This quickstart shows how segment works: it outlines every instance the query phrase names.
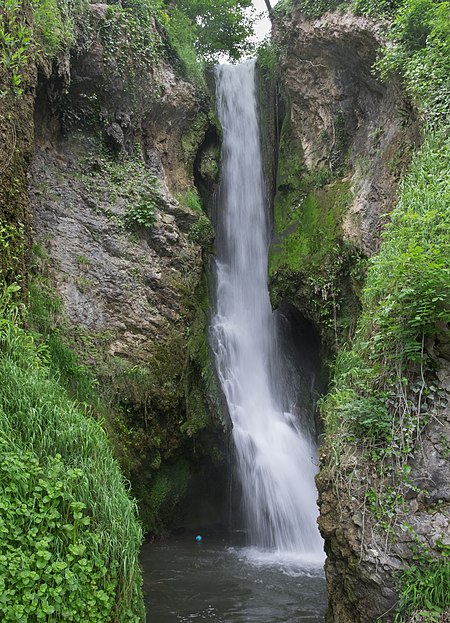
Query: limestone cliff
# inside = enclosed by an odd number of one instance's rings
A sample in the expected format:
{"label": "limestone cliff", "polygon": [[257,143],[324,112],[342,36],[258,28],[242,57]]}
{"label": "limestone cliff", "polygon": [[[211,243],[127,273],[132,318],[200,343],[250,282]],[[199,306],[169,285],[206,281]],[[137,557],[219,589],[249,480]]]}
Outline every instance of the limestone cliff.
{"label": "limestone cliff", "polygon": [[[367,258],[378,255],[383,227],[396,204],[400,180],[421,140],[415,112],[394,76],[388,83],[379,81],[372,68],[383,40],[383,26],[368,18],[328,12],[318,19],[307,19],[298,8],[285,9],[286,4],[274,14],[274,39],[280,50],[281,81],[285,89],[286,113],[281,131],[274,213],[274,233],[270,269],[273,304],[288,301],[314,322],[324,340],[326,357],[338,350],[338,365],[344,365],[360,311],[360,293],[365,279]],[[393,391],[383,394],[394,421],[388,450],[367,451],[370,426],[361,427],[359,436],[329,419],[326,424],[334,429],[325,436],[318,480],[321,528],[327,553],[326,572],[329,594],[328,621],[338,623],[370,623],[376,620],[392,620],[398,600],[398,572],[418,555],[431,558],[449,543],[449,477],[448,444],[450,429],[448,402],[448,339],[443,330],[426,344],[428,365],[410,364]],[[354,417],[362,419],[372,417],[364,400],[373,400],[368,389]],[[327,418],[333,418],[333,405],[328,402]]]}
{"label": "limestone cliff", "polygon": [[[127,8],[99,3],[89,4],[76,28],[71,46],[54,57],[31,55],[22,70],[23,96],[6,94],[7,105],[0,121],[7,154],[2,160],[2,217],[17,227],[18,239],[27,231],[24,246],[15,266],[8,262],[12,278],[25,277],[32,266],[30,323],[40,337],[59,344],[58,373],[78,400],[90,402],[74,372],[86,373],[97,387],[100,402],[87,406],[104,419],[116,452],[140,502],[143,522],[148,530],[158,532],[174,524],[174,513],[189,487],[193,496],[205,500],[189,518],[180,510],[178,525],[191,521],[215,522],[214,501],[207,493],[209,478],[220,479],[216,471],[223,461],[225,439],[214,401],[214,378],[210,365],[207,338],[208,298],[205,270],[213,232],[194,186],[194,177],[205,198],[215,183],[214,161],[218,156],[218,141],[210,97],[203,82],[188,80],[155,18],[141,25]],[[65,350],[67,346],[79,359],[77,364]],[[14,201],[7,201],[10,192],[15,192]]]}
{"label": "limestone cliff", "polygon": [[329,344],[350,337],[359,306],[358,295],[364,273],[365,259],[378,250],[382,228],[394,204],[400,173],[409,160],[412,146],[417,139],[417,129],[411,107],[396,83],[383,84],[374,76],[372,68],[381,40],[381,29],[373,20],[344,14],[327,14],[314,21],[305,19],[298,10],[274,17],[274,40],[280,47],[281,79],[285,89],[287,110],[281,130],[277,188],[275,198],[274,235],[270,265],[272,296],[275,305],[287,298],[312,319]]}

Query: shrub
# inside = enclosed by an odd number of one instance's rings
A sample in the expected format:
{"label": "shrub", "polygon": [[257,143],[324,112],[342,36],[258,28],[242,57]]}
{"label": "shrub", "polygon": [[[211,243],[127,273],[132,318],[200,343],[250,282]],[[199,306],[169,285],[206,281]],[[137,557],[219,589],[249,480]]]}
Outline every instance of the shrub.
{"label": "shrub", "polygon": [[136,516],[136,507],[129,497],[118,466],[113,458],[104,432],[94,419],[82,413],[54,378],[49,367],[50,351],[45,345],[36,346],[33,336],[17,324],[25,312],[12,303],[16,287],[3,288],[0,300],[0,470],[0,579],[1,589],[0,610],[2,621],[19,622],[44,620],[48,623],[83,620],[100,621],[114,620],[123,623],[140,622],[144,617],[138,556],[142,535]]}

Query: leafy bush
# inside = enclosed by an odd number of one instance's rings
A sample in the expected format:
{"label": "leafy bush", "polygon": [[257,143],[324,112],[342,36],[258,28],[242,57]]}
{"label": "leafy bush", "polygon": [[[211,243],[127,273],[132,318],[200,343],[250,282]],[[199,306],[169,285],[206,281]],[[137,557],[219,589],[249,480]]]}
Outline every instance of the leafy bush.
{"label": "leafy bush", "polygon": [[32,0],[34,12],[34,33],[37,40],[42,42],[43,51],[48,58],[53,58],[60,52],[69,48],[73,43],[75,39],[77,26],[83,18],[84,13],[87,7],[87,0]]}
{"label": "leafy bush", "polygon": [[212,251],[212,246],[214,239],[214,231],[211,222],[207,216],[203,214],[199,215],[197,220],[191,227],[188,236],[191,241],[200,245],[204,249],[208,251]]}
{"label": "leafy bush", "polygon": [[[398,204],[392,214],[391,222],[386,229],[379,255],[373,259],[362,296],[363,310],[351,351],[338,359],[333,388],[322,404],[325,418],[348,423],[357,438],[388,442],[391,438],[385,434],[389,428],[388,420],[376,397],[388,404],[391,396],[393,405],[398,405],[398,397],[408,392],[408,371],[416,365],[424,364],[426,356],[423,345],[425,340],[441,334],[450,320],[450,198],[448,184],[450,173],[450,147],[446,139],[446,133],[428,135],[421,150],[414,157],[410,171],[405,177]],[[396,414],[395,408],[391,413],[391,420]],[[359,409],[362,417],[354,417]],[[349,392],[353,393],[349,403]]]}
{"label": "leafy bush", "polygon": [[0,280],[7,282],[21,279],[21,275],[16,275],[16,269],[24,251],[23,227],[9,224],[0,219]]}
{"label": "leafy bush", "polygon": [[164,25],[167,31],[169,44],[176,54],[182,74],[188,79],[205,86],[204,73],[204,63],[199,57],[195,47],[197,40],[196,27],[192,20],[182,11],[176,7],[172,7],[172,9],[167,13],[164,21]]}
{"label": "leafy bush", "polygon": [[410,0],[400,6],[392,24],[389,35],[395,44],[385,49],[377,65],[383,76],[387,76],[392,71],[399,72],[403,77],[407,88],[414,98],[416,104],[430,123],[437,127],[450,121],[450,4],[446,2],[436,2],[432,0]]}
{"label": "leafy bush", "polygon": [[250,38],[253,33],[253,27],[249,12],[252,6],[252,0],[176,0],[176,7],[190,19],[190,28],[195,34],[195,48],[201,57],[209,61],[216,61],[220,56],[227,55],[231,61],[237,61],[245,54],[252,50]]}
{"label": "leafy bush", "polygon": [[0,613],[4,622],[45,621],[49,623],[80,620],[101,621],[113,620],[124,623],[138,622],[143,619],[140,571],[137,558],[142,537],[134,503],[129,499],[119,468],[113,458],[105,435],[98,423],[81,412],[54,379],[49,367],[50,352],[47,346],[36,346],[33,336],[17,325],[25,312],[12,303],[17,286],[4,287],[0,302],[0,444],[1,465],[0,492],[0,582],[1,586]]}
{"label": "leafy bush", "polygon": [[125,222],[128,227],[131,227],[135,225],[150,229],[156,221],[156,202],[154,196],[148,194],[140,197],[138,201],[128,204],[125,216]]}
{"label": "leafy bush", "polygon": [[9,77],[12,90],[17,95],[22,95],[23,91],[21,87],[22,81],[22,76],[21,72],[28,58],[29,49],[32,39],[32,31],[27,23],[21,0],[4,0],[3,5],[0,11],[0,56],[1,62]]}

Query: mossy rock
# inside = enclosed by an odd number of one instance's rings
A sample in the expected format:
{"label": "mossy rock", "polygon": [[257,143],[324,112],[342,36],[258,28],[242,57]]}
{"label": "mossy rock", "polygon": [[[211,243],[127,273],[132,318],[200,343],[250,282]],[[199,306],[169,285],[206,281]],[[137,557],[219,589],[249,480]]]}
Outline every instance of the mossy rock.
{"label": "mossy rock", "polygon": [[308,171],[304,165],[302,149],[296,137],[288,114],[281,130],[277,179],[277,191],[274,202],[274,235],[269,257],[269,278],[272,303],[277,306],[284,301],[290,302],[314,323],[321,335],[326,349],[334,350],[337,345],[351,336],[360,307],[358,297],[364,272],[364,259],[357,249],[343,239],[342,221],[352,199],[349,177],[338,178],[326,167]]}

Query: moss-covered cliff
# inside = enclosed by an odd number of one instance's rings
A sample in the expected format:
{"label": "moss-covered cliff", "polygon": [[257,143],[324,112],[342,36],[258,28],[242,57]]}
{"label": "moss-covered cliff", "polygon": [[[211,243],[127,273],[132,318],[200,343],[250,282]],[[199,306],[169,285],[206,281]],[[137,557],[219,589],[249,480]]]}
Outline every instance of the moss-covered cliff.
{"label": "moss-covered cliff", "polygon": [[[281,131],[270,270],[273,302],[289,301],[316,324],[327,345],[326,354],[331,364],[331,384],[321,406],[325,426],[318,483],[320,498],[320,527],[325,540],[327,556],[326,570],[330,603],[327,620],[343,623],[383,620],[444,620],[448,613],[449,568],[448,563],[449,489],[448,420],[449,199],[444,187],[448,186],[448,108],[441,103],[449,83],[442,69],[448,65],[448,5],[423,1],[402,6],[357,3],[351,12],[322,13],[336,5],[304,2],[280,2],[274,13],[275,43],[279,50],[281,79],[286,91],[287,111]],[[424,66],[435,67],[427,90]],[[372,69],[378,58],[382,77]],[[382,21],[388,13],[394,22]],[[384,50],[390,37],[396,41]]]}

